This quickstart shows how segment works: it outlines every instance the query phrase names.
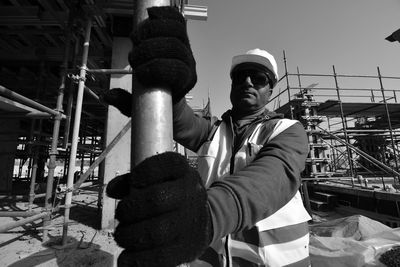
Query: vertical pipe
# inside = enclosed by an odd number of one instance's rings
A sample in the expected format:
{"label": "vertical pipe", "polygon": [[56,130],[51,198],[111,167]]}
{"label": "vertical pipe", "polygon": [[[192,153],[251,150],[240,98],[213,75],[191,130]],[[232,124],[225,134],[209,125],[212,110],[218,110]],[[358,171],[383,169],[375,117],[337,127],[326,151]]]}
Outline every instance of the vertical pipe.
{"label": "vertical pipe", "polygon": [[[64,94],[68,64],[70,49],[71,32],[69,28],[66,31],[66,40],[65,44],[64,57],[60,74],[60,85],[58,89],[58,95],[57,99],[56,110],[60,115],[54,117],[54,121],[52,137],[51,148],[49,154],[48,175],[46,189],[45,203],[45,207],[46,211],[50,211],[52,208],[52,203],[51,201],[53,190],[54,174],[56,166],[56,158],[58,154],[57,148],[58,146],[59,133],[61,121],[61,113],[63,110],[63,102]],[[43,224],[44,228],[43,233],[43,242],[46,242],[48,239],[48,232],[47,227],[50,223],[51,218],[51,214],[50,214],[44,218]]]}
{"label": "vertical pipe", "polygon": [[29,159],[28,160],[27,173],[26,178],[28,179],[30,176],[33,162],[32,164],[32,157],[31,150],[28,154]]}
{"label": "vertical pipe", "polygon": [[[103,206],[104,189],[105,189],[104,179],[105,165],[104,160],[102,160],[98,168],[98,182],[100,186],[98,188],[98,200],[97,205],[99,213],[100,212]],[[103,136],[101,136],[101,140],[100,144],[103,152],[102,152],[96,160],[98,160],[102,155],[106,149],[107,147],[105,143],[105,142],[107,135],[107,119],[105,122]],[[130,120],[129,123],[129,129],[132,125]]]}
{"label": "vertical pipe", "polygon": [[[332,173],[333,171],[336,172],[336,157],[335,150],[334,146],[333,141],[331,138],[330,140],[332,155],[332,162],[330,170]],[[328,116],[327,118],[327,123],[328,131],[331,132],[330,118]]]}
{"label": "vertical pipe", "polygon": [[[92,135],[91,143],[92,151],[91,149],[89,156],[90,154],[89,159],[89,166],[91,166],[94,161],[96,156],[94,152],[93,151],[94,147],[96,146],[95,137],[96,136]],[[94,179],[95,175],[94,170],[93,170],[90,175],[89,179]]]}
{"label": "vertical pipe", "polygon": [[[32,162],[32,168],[30,176],[29,174],[30,180],[30,185],[29,194],[28,199],[29,197],[28,204],[28,211],[32,211],[33,202],[35,197],[34,193],[36,181],[36,177],[37,161],[35,163],[35,158],[37,149],[36,147],[33,147],[34,139],[34,130],[36,121],[35,119],[31,121],[29,137],[29,142],[31,142],[30,149],[29,149],[33,159]],[[36,163],[36,168],[35,170],[35,165]]]}
{"label": "vertical pipe", "polygon": [[297,73],[299,88],[299,93],[303,92],[301,91],[302,87],[300,74],[298,65],[297,68]]}
{"label": "vertical pipe", "polygon": [[[73,103],[74,90],[75,84],[72,82],[70,82],[69,85],[67,105],[65,115],[66,113],[66,118],[64,127],[63,142],[63,146],[66,150],[68,146],[69,135],[70,135],[71,118]],[[72,65],[72,66],[76,66],[77,56],[79,49],[79,43],[76,39],[75,41],[73,54]]]}
{"label": "vertical pipe", "polygon": [[18,176],[17,176],[19,180],[21,177],[23,164],[23,160],[21,159],[19,159],[19,165]]}
{"label": "vertical pipe", "polygon": [[[145,88],[137,82],[135,76],[133,76],[133,99],[132,124],[131,147],[131,168],[150,156],[167,151],[173,151],[172,98],[171,94],[166,88]],[[147,17],[146,8],[153,6],[166,6],[170,4],[170,0],[156,0],[142,1],[136,0],[134,8],[134,28]]]}
{"label": "vertical pipe", "polygon": [[[164,88],[145,88],[137,82],[135,76],[133,76],[133,98],[132,125],[131,148],[131,169],[143,160],[155,154],[173,150],[172,105],[172,97],[170,92]],[[134,7],[134,15],[133,28],[137,27],[139,23],[147,17],[146,8],[153,6],[166,6],[171,4],[170,0],[136,0]],[[182,266],[187,266],[183,264]]]}
{"label": "vertical pipe", "polygon": [[28,209],[30,212],[32,209],[32,208],[35,196],[35,192],[34,192],[36,181],[37,172],[38,164],[37,165],[38,157],[38,153],[37,148],[34,148],[33,162],[32,167],[32,172],[30,186],[29,200]]}
{"label": "vertical pipe", "polygon": [[350,149],[348,145],[350,143],[349,138],[347,132],[347,123],[343,110],[343,105],[340,96],[339,88],[337,79],[337,75],[335,70],[335,66],[333,66],[334,79],[335,81],[336,91],[339,103],[341,117],[342,125],[344,133],[346,144],[346,150],[348,154],[349,165],[350,171],[350,176],[352,177],[351,182],[352,180],[352,184],[354,187],[354,172],[353,167],[352,154]]}
{"label": "vertical pipe", "polygon": [[[385,107],[386,115],[388,122],[389,129],[390,133],[391,143],[393,149],[394,163],[395,161],[396,171],[400,170],[399,169],[397,158],[396,147],[393,136],[393,132],[390,115],[387,103],[383,86],[382,78],[379,67],[377,67],[379,82],[380,82],[380,86],[381,92],[383,99]],[[397,182],[399,182],[400,177],[395,176],[395,180],[397,177]]]}
{"label": "vertical pipe", "polygon": [[294,111],[294,109],[290,103],[291,99],[290,95],[290,91],[289,80],[288,76],[287,63],[285,51],[283,51],[284,60],[285,72],[286,79],[287,85],[288,97],[288,101],[290,112],[291,119],[294,119],[293,109]]}
{"label": "vertical pipe", "polygon": [[[84,151],[79,155],[81,155],[81,159],[80,170],[81,174],[83,174],[85,155],[85,151]],[[86,143],[86,136],[83,135],[83,132],[80,138],[80,143],[81,145],[85,145]],[[84,127],[84,130],[86,130],[86,124]]]}
{"label": "vertical pipe", "polygon": [[75,166],[77,150],[77,146],[80,126],[83,97],[84,90],[88,56],[89,50],[89,46],[92,23],[92,19],[88,17],[86,25],[84,43],[83,45],[82,62],[80,70],[80,76],[79,80],[75,112],[73,132],[72,139],[69,162],[68,171],[67,187],[68,191],[65,198],[65,211],[64,216],[63,235],[62,242],[64,246],[67,242],[68,226],[69,222],[70,208],[72,200],[72,191],[68,190],[73,188],[73,182]]}
{"label": "vertical pipe", "polygon": [[[156,154],[168,151],[172,151],[173,147],[172,118],[172,98],[170,92],[164,88],[145,88],[136,81],[135,77],[133,77],[133,104],[131,147],[131,166],[132,168],[146,158]],[[136,28],[140,22],[147,18],[147,8],[153,6],[166,6],[170,4],[170,0],[151,0],[153,1],[136,0],[134,8],[134,15],[133,28]]]}
{"label": "vertical pipe", "polygon": [[288,96],[288,103],[289,103],[291,99],[290,92],[290,88],[288,74],[287,62],[285,50],[283,51],[284,61],[285,73],[287,86]]}
{"label": "vertical pipe", "polygon": [[69,151],[68,146],[65,151],[64,162],[63,176],[63,180],[68,174],[68,167],[69,163],[68,160]]}

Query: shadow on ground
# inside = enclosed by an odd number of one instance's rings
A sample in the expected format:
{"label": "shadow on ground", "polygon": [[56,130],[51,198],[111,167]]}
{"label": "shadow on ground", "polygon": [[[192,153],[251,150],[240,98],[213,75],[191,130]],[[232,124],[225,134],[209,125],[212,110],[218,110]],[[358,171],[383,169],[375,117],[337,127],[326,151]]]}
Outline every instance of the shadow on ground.
{"label": "shadow on ground", "polygon": [[113,266],[113,255],[108,252],[101,250],[99,245],[88,242],[80,242],[74,238],[70,237],[69,238],[66,246],[60,246],[62,238],[61,236],[54,236],[44,245],[47,249],[37,252],[9,265],[9,267],[31,267],[49,263],[45,266],[77,267],[82,266],[106,266],[104,267]]}

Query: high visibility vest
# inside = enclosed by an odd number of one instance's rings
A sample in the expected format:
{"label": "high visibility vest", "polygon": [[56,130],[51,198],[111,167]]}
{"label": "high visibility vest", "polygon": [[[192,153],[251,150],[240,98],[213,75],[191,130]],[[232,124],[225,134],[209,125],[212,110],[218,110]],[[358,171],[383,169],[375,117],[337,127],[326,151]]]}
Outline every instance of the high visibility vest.
{"label": "high visibility vest", "polygon": [[[302,202],[301,196],[299,192],[284,206],[273,214],[266,218],[257,222],[253,228],[239,233],[231,234],[224,238],[217,244],[213,244],[209,249],[214,249],[213,253],[219,257],[207,261],[198,260],[190,264],[191,267],[218,266],[228,267],[235,266],[265,266],[280,267],[288,265],[293,266],[309,266],[309,235],[307,222],[311,219]],[[230,164],[232,153],[233,141],[232,130],[228,124],[222,121],[210,141],[203,144],[197,152],[199,157],[198,170],[207,188],[215,181],[221,179],[230,174]],[[298,121],[286,119],[280,119],[276,124],[271,135],[268,136],[265,123],[259,123],[253,132],[246,140],[234,157],[234,172],[242,169],[252,161],[265,143],[270,141]]]}

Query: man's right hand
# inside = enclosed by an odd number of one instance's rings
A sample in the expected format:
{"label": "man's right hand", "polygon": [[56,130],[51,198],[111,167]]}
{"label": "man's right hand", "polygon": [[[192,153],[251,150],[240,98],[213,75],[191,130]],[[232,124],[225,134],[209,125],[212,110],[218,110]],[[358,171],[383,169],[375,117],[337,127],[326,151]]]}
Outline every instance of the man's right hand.
{"label": "man's right hand", "polygon": [[138,25],[137,29],[132,33],[131,38],[133,44],[133,48],[129,56],[129,62],[139,83],[147,87],[160,87],[170,89],[174,103],[178,102],[182,98],[193,88],[197,81],[196,65],[189,42],[186,25],[186,20],[176,7],[165,6],[163,7],[152,7],[147,9],[149,17]]}

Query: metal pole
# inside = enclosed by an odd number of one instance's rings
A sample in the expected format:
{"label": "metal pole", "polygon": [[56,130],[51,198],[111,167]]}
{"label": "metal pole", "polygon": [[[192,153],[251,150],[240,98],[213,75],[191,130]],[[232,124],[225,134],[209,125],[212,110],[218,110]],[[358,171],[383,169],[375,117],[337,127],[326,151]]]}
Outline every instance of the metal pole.
{"label": "metal pole", "polygon": [[[135,76],[133,76],[133,102],[132,125],[131,148],[131,167],[133,167],[145,159],[155,154],[173,150],[172,110],[172,99],[171,94],[166,88],[145,88],[136,81]],[[153,6],[166,6],[170,5],[170,0],[161,0],[143,1],[136,0],[134,6],[134,28],[136,28],[140,22],[147,18],[147,8]]]}
{"label": "metal pole", "polygon": [[[391,144],[393,149],[394,163],[395,161],[396,171],[400,170],[399,169],[399,168],[397,160],[396,146],[394,141],[393,132],[390,115],[386,99],[384,91],[382,79],[379,66],[377,68],[378,74],[381,90],[382,95],[385,107],[386,115],[388,122],[390,136],[391,140]],[[400,178],[400,177],[397,177],[398,183]]]}
{"label": "metal pole", "polygon": [[[349,144],[350,144],[347,132],[347,124],[346,119],[344,115],[343,109],[343,105],[340,96],[339,88],[337,79],[337,75],[335,70],[335,66],[333,66],[333,70],[335,83],[337,95],[339,102],[340,111],[342,124],[343,129],[345,137],[346,143],[346,149],[348,154],[350,173],[351,177],[354,177],[354,172],[353,168],[352,155],[351,151],[348,145]],[[354,182],[352,178],[352,183],[354,186]]]}
{"label": "metal pole", "polygon": [[[66,119],[64,127],[63,148],[67,149],[68,145],[69,136],[70,134],[71,118],[73,103],[74,90],[75,84],[72,82],[69,83],[68,98],[66,110]],[[76,64],[78,51],[79,49],[79,42],[75,41],[72,63],[73,66],[77,65]]]}
{"label": "metal pole", "polygon": [[[334,149],[330,150],[332,151],[333,167],[331,164],[331,171],[332,171],[336,172],[337,170],[336,153],[335,148],[333,144],[333,140],[331,139],[330,141],[331,147]],[[327,119],[328,131],[331,132],[330,118],[328,116]]]}
{"label": "metal pole", "polygon": [[31,179],[30,185],[29,202],[28,210],[30,211],[32,210],[32,206],[35,198],[35,194],[34,189],[36,182],[37,170],[38,166],[37,161],[38,163],[38,154],[37,147],[35,147],[33,158],[33,163]]}
{"label": "metal pole", "polygon": [[81,175],[79,179],[74,185],[74,190],[79,188],[82,183],[88,178],[93,171],[104,159],[112,149],[125,134],[131,127],[131,120],[129,120],[125,126],[123,128],[114,138],[98,157],[94,162],[86,171],[86,172]]}
{"label": "metal pole", "polygon": [[27,174],[25,178],[28,179],[30,178],[28,177],[31,177],[30,173],[31,175],[32,164],[33,166],[32,161],[31,152],[28,152],[29,160],[28,158]]}
{"label": "metal pole", "polygon": [[30,99],[10,90],[5,87],[0,85],[0,94],[2,94],[8,98],[16,101],[19,103],[24,104],[26,105],[48,113],[54,116],[61,116],[64,120],[65,116],[66,115],[62,115],[58,112],[43,105],[35,101]]}
{"label": "metal pole", "polygon": [[[155,154],[173,150],[173,132],[172,109],[172,97],[170,92],[164,88],[145,88],[137,82],[135,76],[133,76],[133,106],[132,117],[131,154],[131,169],[133,167],[148,157],[155,155]],[[170,4],[170,0],[151,0],[153,1],[136,0],[134,7],[134,28],[136,28],[140,22],[147,18],[146,8],[153,6],[166,6]]]}
{"label": "metal pole", "polygon": [[[56,166],[56,158],[58,154],[57,148],[58,146],[59,133],[61,120],[61,116],[55,116],[54,121],[52,139],[51,148],[49,154],[48,174],[46,190],[45,205],[45,210],[49,212],[52,208],[52,202],[51,200],[53,192],[54,173]],[[62,66],[60,73],[60,85],[58,90],[58,94],[56,108],[56,110],[60,115],[63,110],[63,106],[64,92],[65,88],[68,63],[70,51],[71,30],[67,29],[66,36],[64,55]],[[49,216],[44,218],[43,242],[46,242],[48,239],[47,233],[48,234],[47,226],[49,225],[51,220],[51,216]]]}
{"label": "metal pole", "polygon": [[108,74],[121,74],[132,75],[132,70],[120,69],[88,69],[87,71],[91,73],[95,73]]}
{"label": "metal pole", "polygon": [[297,67],[297,73],[299,88],[299,93],[302,93],[302,89],[301,78],[299,70],[299,67]]}
{"label": "metal pole", "polygon": [[23,219],[13,222],[0,226],[0,233],[3,233],[15,228],[29,223],[40,219],[46,217],[50,213],[46,212],[42,212],[42,213]]}
{"label": "metal pole", "polygon": [[94,98],[94,99],[99,100],[100,98],[96,93],[89,88],[90,87],[85,86],[84,89],[86,93]]}
{"label": "metal pole", "polygon": [[[81,120],[81,115],[86,73],[86,68],[89,50],[89,46],[92,23],[91,17],[87,19],[85,33],[85,37],[83,46],[82,61],[80,72],[80,76],[78,88],[75,113],[72,140],[70,154],[68,174],[67,183],[67,189],[72,189],[73,183],[74,174],[78,140],[80,126]],[[68,226],[69,222],[70,208],[72,200],[72,191],[67,191],[65,199],[65,211],[64,216],[63,235],[62,242],[64,246],[67,242]]]}
{"label": "metal pole", "polygon": [[[96,156],[95,152],[89,152],[89,169],[91,165],[92,167],[92,165],[94,161]],[[91,137],[91,144],[92,148],[96,146],[95,140],[95,136],[93,134]],[[94,170],[90,172],[89,179],[90,181],[90,177],[93,181],[94,177]]]}
{"label": "metal pole", "polygon": [[285,50],[283,51],[284,61],[285,73],[287,85],[288,95],[288,103],[289,103],[291,99],[290,92],[289,80],[288,75],[289,77],[288,73],[287,62]]}
{"label": "metal pole", "polygon": [[36,215],[42,212],[36,211],[0,211],[0,217],[28,217]]}

